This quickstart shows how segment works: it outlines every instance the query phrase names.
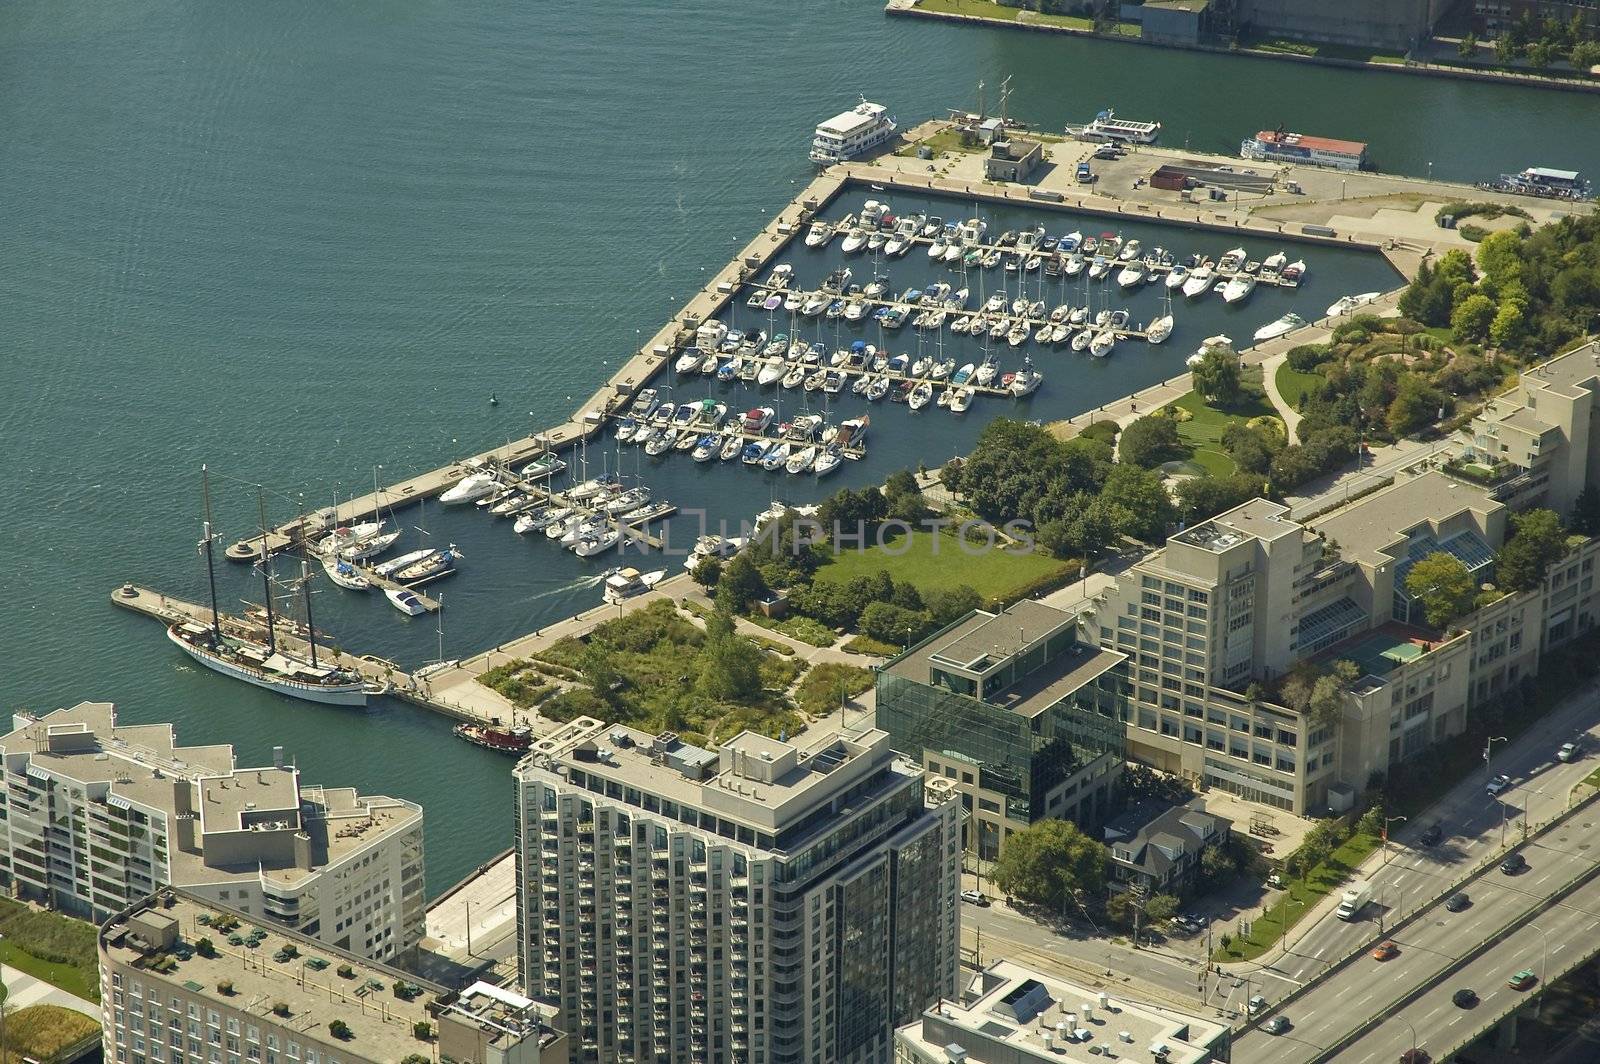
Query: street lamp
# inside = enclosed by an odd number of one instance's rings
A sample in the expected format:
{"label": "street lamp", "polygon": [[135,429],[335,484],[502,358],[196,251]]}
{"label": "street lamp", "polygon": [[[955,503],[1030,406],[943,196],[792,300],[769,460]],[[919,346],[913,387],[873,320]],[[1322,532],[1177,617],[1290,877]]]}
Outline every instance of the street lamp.
{"label": "street lamp", "polygon": [[1408,1022],[1405,1023],[1411,1035],[1411,1047],[1407,1059],[1408,1064],[1416,1058],[1417,1042],[1416,1032],[1414,1026]]}
{"label": "street lamp", "polygon": [[1543,942],[1543,950],[1539,975],[1541,993],[1537,999],[1535,1017],[1539,1016],[1542,1010],[1543,990],[1547,975],[1547,971],[1549,948],[1548,931],[1531,922],[1529,926],[1541,934]]}
{"label": "street lamp", "polygon": [[1402,815],[1394,817],[1385,818],[1382,836],[1383,852],[1383,863],[1386,864],[1389,856],[1389,824],[1396,822],[1402,822],[1407,821],[1407,817]]}
{"label": "street lamp", "polygon": [[1497,741],[1503,743],[1509,741],[1508,737],[1502,736],[1496,737],[1489,737],[1486,741],[1483,757],[1486,767],[1486,774],[1490,766],[1492,750],[1492,744]]}

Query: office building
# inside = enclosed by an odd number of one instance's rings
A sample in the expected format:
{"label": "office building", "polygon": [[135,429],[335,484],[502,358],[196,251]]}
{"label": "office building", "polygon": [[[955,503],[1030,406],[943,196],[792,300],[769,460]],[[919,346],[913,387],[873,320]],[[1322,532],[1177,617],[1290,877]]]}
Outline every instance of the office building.
{"label": "office building", "polygon": [[575,1061],[694,1061],[760,1064],[829,1064],[888,1060],[894,1028],[955,989],[958,954],[958,806],[925,804],[923,772],[891,751],[888,734],[876,730],[803,736],[798,744],[743,732],[714,751],[581,717],[536,743],[517,769],[518,943],[526,991],[559,1003]]}
{"label": "office building", "polygon": [[363,956],[392,960],[411,948],[424,934],[423,813],[415,803],[301,783],[297,769],[276,757],[273,766],[238,769],[231,746],[181,747],[170,724],[118,725],[112,703],[84,703],[37,717],[19,714],[0,743],[0,875],[18,894],[99,922],[168,884]]}
{"label": "office building", "polygon": [[564,1064],[568,1053],[555,1008],[481,981],[457,993],[290,931],[257,927],[254,916],[169,888],[116,914],[100,929],[98,947],[104,1028],[103,1055],[108,1064],[428,1064],[449,1060],[461,1064]]}
{"label": "office building", "polygon": [[1025,599],[997,614],[978,610],[893,659],[877,671],[876,724],[890,735],[894,748],[921,762],[931,778],[945,777],[966,811],[963,846],[984,861],[996,858],[1005,837],[1040,819],[1061,818],[1091,830],[1115,811],[1123,763],[1123,722],[1126,718],[1126,654],[1079,641],[1076,615]]}
{"label": "office building", "polygon": [[1228,1060],[1231,1038],[1229,1025],[1192,1014],[1135,1001],[1036,972],[1021,965],[1001,959],[974,976],[959,998],[927,1008],[917,1020],[900,1028],[895,1035],[895,1064],[1023,1064],[1051,1062],[1058,1064],[1096,1064],[1109,1059],[1154,1060],[1168,1064],[1202,1064]]}

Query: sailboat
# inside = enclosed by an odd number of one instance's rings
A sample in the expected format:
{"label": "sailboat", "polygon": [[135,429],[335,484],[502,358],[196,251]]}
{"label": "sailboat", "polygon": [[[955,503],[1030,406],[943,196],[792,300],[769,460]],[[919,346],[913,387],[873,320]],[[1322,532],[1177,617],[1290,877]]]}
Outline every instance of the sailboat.
{"label": "sailboat", "polygon": [[310,620],[309,579],[303,576],[301,584],[306,596],[308,659],[277,644],[265,534],[262,538],[261,571],[267,592],[265,642],[225,632],[216,601],[212,529],[207,472],[203,466],[203,538],[199,546],[206,560],[210,598],[210,625],[191,619],[172,622],[167,628],[168,639],[191,658],[211,670],[284,695],[323,704],[364,707],[373,688],[356,673],[321,663],[317,661],[316,631]]}
{"label": "sailboat", "polygon": [[1164,289],[1162,301],[1161,314],[1150,323],[1146,331],[1146,341],[1152,344],[1160,344],[1170,337],[1175,323],[1172,315],[1170,289]]}

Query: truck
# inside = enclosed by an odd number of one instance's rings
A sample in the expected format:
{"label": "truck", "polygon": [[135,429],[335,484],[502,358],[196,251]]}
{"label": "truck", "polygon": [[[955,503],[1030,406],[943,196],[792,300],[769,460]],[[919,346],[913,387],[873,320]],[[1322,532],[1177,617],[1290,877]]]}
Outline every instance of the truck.
{"label": "truck", "polygon": [[1371,884],[1366,882],[1359,882],[1352,885],[1343,892],[1335,915],[1340,919],[1346,921],[1357,920],[1371,896]]}

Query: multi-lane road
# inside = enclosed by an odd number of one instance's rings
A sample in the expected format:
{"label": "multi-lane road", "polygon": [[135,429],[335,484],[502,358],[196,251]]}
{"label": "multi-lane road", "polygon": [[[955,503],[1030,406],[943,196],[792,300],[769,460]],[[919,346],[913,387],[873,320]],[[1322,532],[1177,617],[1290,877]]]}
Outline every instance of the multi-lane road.
{"label": "multi-lane road", "polygon": [[[1587,846],[1600,813],[1587,810],[1521,848],[1529,867],[1512,876],[1493,867],[1463,887],[1471,903],[1463,912],[1449,912],[1443,904],[1431,908],[1391,938],[1400,953],[1382,962],[1367,953],[1340,969],[1283,1008],[1292,1027],[1277,1037],[1258,1030],[1243,1035],[1235,1044],[1233,1060],[1239,1064],[1261,1061],[1290,1064],[1320,1059],[1358,1025],[1409,994],[1426,987],[1420,1000],[1401,1013],[1427,1017],[1428,1021],[1460,1025],[1470,1020],[1470,1013],[1450,1004],[1452,991],[1470,985],[1488,1001],[1491,992],[1521,967],[1541,968],[1542,933],[1522,927],[1481,960],[1495,977],[1490,980],[1477,970],[1480,960],[1470,961],[1466,975],[1441,978],[1458,962],[1473,955],[1488,939],[1529,912],[1548,905],[1548,899],[1579,876],[1600,869],[1600,853]],[[1539,917],[1534,922],[1549,931],[1554,946],[1571,927],[1588,927],[1597,918],[1582,911],[1584,901],[1600,900],[1600,881],[1591,881],[1550,912],[1550,928]],[[1338,1060],[1397,1060],[1399,1054],[1369,1056],[1370,1045],[1387,1049],[1394,1020],[1386,1022],[1380,1031],[1363,1038]],[[1421,1045],[1424,1022],[1414,1017]]]}

